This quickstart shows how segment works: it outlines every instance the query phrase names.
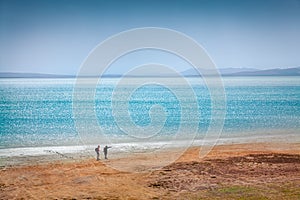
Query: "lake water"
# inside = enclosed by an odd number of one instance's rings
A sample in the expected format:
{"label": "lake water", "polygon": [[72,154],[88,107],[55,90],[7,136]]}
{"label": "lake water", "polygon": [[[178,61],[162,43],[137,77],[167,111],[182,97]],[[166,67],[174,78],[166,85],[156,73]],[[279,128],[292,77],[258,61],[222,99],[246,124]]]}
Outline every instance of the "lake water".
{"label": "lake water", "polygon": [[[209,90],[199,78],[187,78],[195,94],[198,106],[190,106],[188,93],[180,84],[176,86],[176,79],[167,79],[175,85],[172,89],[156,84],[143,85],[139,86],[134,85],[135,78],[131,78],[132,85],[120,85],[118,90],[125,93],[133,86],[137,87],[127,100],[120,98],[113,102],[112,97],[115,87],[120,79],[112,78],[105,78],[97,85],[93,100],[84,98],[76,103],[78,113],[82,113],[74,117],[74,96],[75,79],[0,79],[0,149],[19,147],[29,147],[79,145],[88,145],[108,143],[124,143],[129,144],[137,139],[128,133],[132,129],[132,134],[136,136],[136,127],[144,128],[146,136],[138,135],[142,141],[149,142],[148,137],[161,141],[169,140],[183,126],[185,131],[192,130],[197,126],[196,138],[203,138],[211,123],[211,100]],[[237,137],[242,136],[278,134],[282,135],[290,133],[299,134],[300,126],[300,77],[223,77],[226,97],[225,119],[221,137]],[[129,115],[129,119],[120,111],[118,124],[112,109],[113,104],[124,103],[129,106],[124,108]],[[88,110],[95,112],[95,119],[91,119],[83,113]],[[88,83],[81,89],[83,98],[86,92],[91,89]],[[192,114],[184,117],[181,112],[183,108]],[[153,105],[158,105],[164,109],[151,110]],[[178,92],[183,96],[183,100],[175,96]],[[195,112],[199,114],[199,120],[193,118]],[[149,114],[150,110],[154,115],[152,119]],[[91,122],[96,120],[97,124]],[[128,122],[132,123],[130,127]],[[85,130],[83,134],[81,130]]]}

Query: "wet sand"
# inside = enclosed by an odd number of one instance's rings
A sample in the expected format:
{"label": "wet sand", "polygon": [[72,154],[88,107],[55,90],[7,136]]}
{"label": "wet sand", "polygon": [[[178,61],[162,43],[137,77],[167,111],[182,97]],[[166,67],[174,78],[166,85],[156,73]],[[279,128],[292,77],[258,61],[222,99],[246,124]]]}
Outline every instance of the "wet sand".
{"label": "wet sand", "polygon": [[[38,162],[38,158],[24,158],[23,164],[2,166],[0,172],[0,199],[238,199],[244,197],[248,199],[262,199],[266,198],[275,199],[300,199],[300,143],[268,143],[257,143],[222,145],[215,146],[205,158],[199,159],[199,147],[191,147],[175,162],[162,168],[152,171],[137,173],[119,171],[110,167],[111,165],[134,167],[136,172],[143,167],[139,166],[140,160],[146,160],[154,166],[161,164],[150,154],[142,154],[137,157],[128,155],[127,157],[98,161],[88,158],[73,160],[63,159],[59,160],[47,159],[42,162]],[[160,156],[160,160],[172,156],[173,149]]]}

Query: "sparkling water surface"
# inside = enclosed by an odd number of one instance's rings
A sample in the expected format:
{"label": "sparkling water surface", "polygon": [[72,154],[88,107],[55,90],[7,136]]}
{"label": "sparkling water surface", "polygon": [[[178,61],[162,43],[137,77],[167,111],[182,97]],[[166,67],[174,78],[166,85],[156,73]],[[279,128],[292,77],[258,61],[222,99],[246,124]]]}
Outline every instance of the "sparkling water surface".
{"label": "sparkling water surface", "polygon": [[[0,148],[23,147],[55,146],[91,144],[101,143],[101,141],[82,141],[75,125],[75,120],[80,120],[85,124],[89,124],[91,119],[75,119],[73,113],[73,91],[76,79],[0,79]],[[260,134],[276,132],[283,134],[288,132],[299,133],[300,127],[300,77],[223,77],[226,96],[226,114],[222,137],[254,134],[259,132]],[[152,124],[155,129],[155,123],[159,124],[160,120],[151,119],[149,113],[156,111],[150,108],[157,104],[164,110],[156,115],[157,119],[165,119],[164,126],[156,136],[158,140],[164,140],[165,136],[175,134],[181,125],[187,128],[195,124],[195,120],[186,116],[181,116],[180,109],[185,108],[191,112],[199,111],[200,120],[198,124],[198,132],[197,137],[201,138],[211,123],[211,103],[209,90],[199,78],[186,78],[197,96],[198,108],[189,107],[189,95],[184,99],[178,99],[173,91],[163,85],[153,84],[138,86],[128,101],[128,111],[132,120],[136,126],[145,127]],[[114,119],[112,108],[112,94],[119,79],[113,78],[103,78],[96,88],[94,100],[89,102],[81,101],[82,109],[94,109],[98,123],[103,133],[107,137],[119,138],[121,143],[124,137],[124,142],[130,143],[130,138],[125,140],[127,136]],[[168,78],[174,85],[175,90],[184,96],[185,88],[180,85],[176,85],[176,79]],[[130,85],[121,86],[124,92],[130,87],[136,87],[133,77]],[[88,131],[93,135],[97,135],[95,127],[89,125]],[[125,126],[128,119],[124,119],[122,126]],[[85,93],[84,86],[82,92],[83,97]],[[122,98],[118,101],[127,101]],[[88,82],[85,87],[89,87]]]}

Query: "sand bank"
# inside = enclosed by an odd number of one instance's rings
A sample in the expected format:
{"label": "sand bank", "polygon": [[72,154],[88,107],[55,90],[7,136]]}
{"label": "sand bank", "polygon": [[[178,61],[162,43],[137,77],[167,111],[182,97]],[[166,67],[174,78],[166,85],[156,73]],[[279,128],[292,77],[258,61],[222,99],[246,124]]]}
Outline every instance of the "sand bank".
{"label": "sand bank", "polygon": [[[138,173],[124,172],[111,168],[112,164],[119,166],[134,167],[136,172],[143,169],[139,164],[141,160],[147,160],[154,168],[162,163],[150,154],[143,154],[107,160],[95,161],[94,159],[84,158],[76,160],[71,159],[51,160],[40,162],[35,162],[30,157],[31,163],[1,167],[0,175],[0,199],[119,199],[179,199],[216,198],[229,199],[243,197],[282,199],[280,198],[299,199],[300,183],[300,143],[250,143],[246,144],[218,145],[203,159],[199,158],[199,147],[191,147],[174,163],[154,171]],[[172,156],[173,149],[160,156],[160,159]]]}

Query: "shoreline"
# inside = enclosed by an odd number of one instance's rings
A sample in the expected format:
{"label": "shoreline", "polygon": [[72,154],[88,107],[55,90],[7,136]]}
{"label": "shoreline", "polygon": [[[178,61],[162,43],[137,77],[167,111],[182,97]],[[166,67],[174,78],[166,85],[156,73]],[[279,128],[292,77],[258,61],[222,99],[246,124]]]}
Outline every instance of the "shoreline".
{"label": "shoreline", "polygon": [[[221,138],[215,141],[194,140],[188,147],[182,145],[186,145],[185,141],[173,141],[167,146],[167,141],[161,141],[149,143],[145,142],[135,143],[125,143],[113,144],[113,148],[109,150],[109,155],[111,159],[117,159],[129,157],[133,155],[138,155],[155,153],[157,149],[161,148],[164,153],[175,149],[179,149],[183,152],[191,148],[195,148],[208,145],[211,148],[222,145],[257,144],[262,143],[268,143],[295,144],[300,143],[300,139],[299,134],[293,133],[286,135],[273,134],[267,135],[258,135],[234,137]],[[98,145],[96,144],[92,145],[84,145],[62,146],[27,147],[11,148],[6,148],[0,149],[0,167],[19,165],[37,164],[42,163],[65,161],[71,161],[93,159],[95,156],[94,148]],[[101,150],[100,157],[103,157],[103,153]],[[101,149],[104,147],[101,144]]]}

